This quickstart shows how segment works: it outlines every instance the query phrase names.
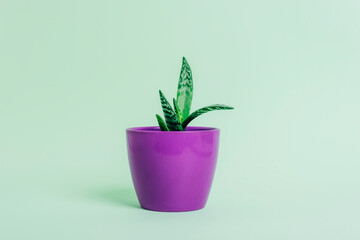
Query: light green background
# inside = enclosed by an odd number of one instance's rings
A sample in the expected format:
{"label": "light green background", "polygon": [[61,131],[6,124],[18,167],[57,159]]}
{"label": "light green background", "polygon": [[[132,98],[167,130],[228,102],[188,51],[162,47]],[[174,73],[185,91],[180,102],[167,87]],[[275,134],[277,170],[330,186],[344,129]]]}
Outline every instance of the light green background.
{"label": "light green background", "polygon": [[[360,2],[356,0],[240,1],[157,1],[1,0],[0,8],[0,239],[8,240],[17,239],[181,239],[348,240],[359,239],[360,189],[359,107],[360,103]],[[182,55],[186,56],[193,70],[194,88],[193,109],[215,103],[234,105],[235,111],[210,113],[194,121],[192,125],[221,127],[221,140],[217,171],[207,207],[200,211],[185,213],[157,213],[140,209],[133,190],[127,159],[124,131],[126,127],[156,125],[155,113],[161,113],[157,90],[162,89],[168,98],[175,96]]]}

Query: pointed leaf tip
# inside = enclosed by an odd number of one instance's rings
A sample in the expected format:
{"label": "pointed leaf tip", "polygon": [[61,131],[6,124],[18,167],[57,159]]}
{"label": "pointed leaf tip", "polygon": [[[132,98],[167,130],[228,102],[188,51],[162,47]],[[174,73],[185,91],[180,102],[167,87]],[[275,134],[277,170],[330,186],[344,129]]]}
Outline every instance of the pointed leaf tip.
{"label": "pointed leaf tip", "polygon": [[229,110],[234,109],[233,107],[225,105],[219,104],[214,104],[216,105],[212,105],[205,107],[201,108],[192,113],[182,122],[182,126],[184,130],[185,130],[187,126],[192,120],[201,115],[208,112],[216,110]]}
{"label": "pointed leaf tip", "polygon": [[177,93],[176,101],[178,105],[181,114],[184,119],[188,116],[189,116],[191,107],[193,92],[193,85],[192,72],[190,67],[185,57],[183,57],[182,66],[180,72],[180,77],[179,77]]}
{"label": "pointed leaf tip", "polygon": [[181,123],[177,115],[174,111],[169,103],[161,91],[159,91],[160,97],[160,99],[164,115],[166,124],[169,130],[172,131],[181,131],[183,130],[181,124]]}

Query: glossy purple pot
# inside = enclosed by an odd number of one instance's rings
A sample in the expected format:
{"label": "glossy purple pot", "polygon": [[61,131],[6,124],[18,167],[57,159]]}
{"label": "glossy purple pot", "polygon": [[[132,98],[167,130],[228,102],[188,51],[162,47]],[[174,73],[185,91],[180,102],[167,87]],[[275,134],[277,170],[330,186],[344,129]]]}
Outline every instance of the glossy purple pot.
{"label": "glossy purple pot", "polygon": [[171,212],[177,212],[197,210],[205,207],[210,190],[215,170],[218,152],[219,136],[220,130],[215,128],[199,127],[187,127],[186,131],[160,131],[159,127],[139,127],[127,129],[127,138],[129,162],[133,181],[137,196],[141,206],[145,209],[156,211]]}

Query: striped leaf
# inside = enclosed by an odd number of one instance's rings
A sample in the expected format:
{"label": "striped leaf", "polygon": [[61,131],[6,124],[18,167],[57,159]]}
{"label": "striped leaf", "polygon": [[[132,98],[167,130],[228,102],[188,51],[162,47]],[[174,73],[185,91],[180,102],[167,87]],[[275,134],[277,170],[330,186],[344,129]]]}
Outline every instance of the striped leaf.
{"label": "striped leaf", "polygon": [[181,123],[183,119],[182,116],[182,115],[179,108],[177,103],[174,97],[173,99],[173,103],[175,112],[177,115],[180,121],[180,123]]}
{"label": "striped leaf", "polygon": [[166,123],[167,126],[170,131],[182,131],[183,129],[181,125],[180,121],[178,117],[167,100],[166,99],[163,93],[159,90],[159,93],[162,107]]}
{"label": "striped leaf", "polygon": [[185,57],[183,57],[181,70],[178,84],[177,95],[176,101],[178,105],[183,118],[185,119],[189,116],[190,112],[193,94],[193,84],[192,73],[189,65]]}
{"label": "striped leaf", "polygon": [[167,128],[166,124],[162,118],[157,113],[156,115],[156,119],[157,117],[158,124],[162,132],[163,131],[169,131],[168,126]]}
{"label": "striped leaf", "polygon": [[208,106],[197,110],[191,114],[182,122],[182,126],[184,130],[185,130],[187,126],[192,120],[201,115],[208,112],[216,110],[228,110],[233,109],[233,107],[219,104],[217,104],[215,105]]}

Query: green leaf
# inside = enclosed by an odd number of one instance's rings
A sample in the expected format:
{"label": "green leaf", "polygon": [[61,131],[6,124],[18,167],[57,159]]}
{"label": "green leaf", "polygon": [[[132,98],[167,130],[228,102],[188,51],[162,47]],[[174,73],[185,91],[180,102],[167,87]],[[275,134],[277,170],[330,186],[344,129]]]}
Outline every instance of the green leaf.
{"label": "green leaf", "polygon": [[177,103],[174,97],[173,99],[173,103],[175,112],[177,115],[180,121],[180,123],[181,123],[183,119],[182,116],[182,115],[179,108]]}
{"label": "green leaf", "polygon": [[182,131],[183,129],[181,125],[180,121],[178,117],[165,97],[161,91],[160,89],[159,92],[162,107],[165,119],[167,126],[170,131]]}
{"label": "green leaf", "polygon": [[183,57],[181,70],[178,84],[177,95],[176,101],[178,105],[183,118],[184,119],[185,119],[189,116],[190,112],[193,94],[193,84],[192,73],[189,65],[185,57]]}
{"label": "green leaf", "polygon": [[208,112],[216,110],[229,110],[234,109],[233,107],[225,105],[217,104],[209,106],[208,106],[197,110],[191,114],[182,122],[182,126],[184,130],[185,130],[187,126],[192,120],[201,115]]}
{"label": "green leaf", "polygon": [[162,132],[163,131],[169,131],[169,130],[164,121],[157,113],[156,116],[159,126]]}

